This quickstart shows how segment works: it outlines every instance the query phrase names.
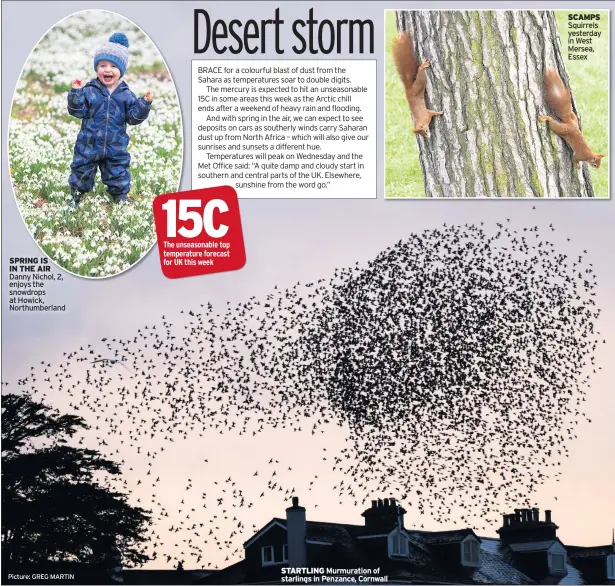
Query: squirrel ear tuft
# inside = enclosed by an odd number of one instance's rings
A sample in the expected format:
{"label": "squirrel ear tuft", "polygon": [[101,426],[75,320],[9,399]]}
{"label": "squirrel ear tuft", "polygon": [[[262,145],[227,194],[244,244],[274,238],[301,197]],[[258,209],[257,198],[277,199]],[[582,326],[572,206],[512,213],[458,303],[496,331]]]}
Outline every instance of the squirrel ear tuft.
{"label": "squirrel ear tuft", "polygon": [[600,168],[601,163],[601,159],[606,155],[598,154],[594,157],[594,159],[590,161],[590,163],[593,167],[598,168]]}
{"label": "squirrel ear tuft", "polygon": [[420,133],[421,131],[421,129],[419,128],[415,128],[414,130],[413,128],[413,133]]}

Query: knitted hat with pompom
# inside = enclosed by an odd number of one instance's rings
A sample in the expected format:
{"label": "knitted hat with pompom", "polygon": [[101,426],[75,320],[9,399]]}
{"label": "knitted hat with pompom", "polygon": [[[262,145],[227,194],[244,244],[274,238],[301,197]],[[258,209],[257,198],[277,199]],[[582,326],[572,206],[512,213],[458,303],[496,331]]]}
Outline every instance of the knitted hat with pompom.
{"label": "knitted hat with pompom", "polygon": [[116,65],[120,71],[120,77],[124,76],[128,63],[128,52],[129,42],[126,36],[122,33],[113,33],[108,42],[104,43],[94,54],[94,68],[95,72],[99,62],[104,61],[108,61]]}

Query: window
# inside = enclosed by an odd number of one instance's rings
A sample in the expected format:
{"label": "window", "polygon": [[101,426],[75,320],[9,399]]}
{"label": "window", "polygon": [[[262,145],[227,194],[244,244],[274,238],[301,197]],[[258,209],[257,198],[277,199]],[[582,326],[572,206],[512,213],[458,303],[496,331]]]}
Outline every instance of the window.
{"label": "window", "polygon": [[479,555],[479,544],[477,540],[471,537],[468,537],[461,542],[462,551],[461,552],[461,561],[462,565],[467,566],[478,567],[480,566]]}
{"label": "window", "polygon": [[389,536],[389,555],[394,556],[401,556],[406,557],[408,554],[408,542],[406,536],[398,532]]}
{"label": "window", "polygon": [[565,555],[562,553],[550,553],[550,565],[551,573],[565,573]]}
{"label": "window", "polygon": [[284,544],[283,546],[282,553],[282,560],[283,562],[287,562],[288,560],[288,545]]}
{"label": "window", "polygon": [[615,555],[609,555],[607,558],[607,579],[611,580],[615,580]]}
{"label": "window", "polygon": [[274,562],[274,548],[271,546],[264,546],[261,548],[261,552],[262,564],[263,566],[275,563]]}

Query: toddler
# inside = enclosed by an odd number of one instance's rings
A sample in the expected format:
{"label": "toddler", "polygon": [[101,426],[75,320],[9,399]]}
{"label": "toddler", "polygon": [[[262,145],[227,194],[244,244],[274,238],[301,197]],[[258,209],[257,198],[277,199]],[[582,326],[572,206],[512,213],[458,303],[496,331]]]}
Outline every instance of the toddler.
{"label": "toddler", "polygon": [[137,98],[122,79],[128,63],[128,39],[123,33],[115,33],[95,52],[94,61],[95,78],[81,88],[81,80],[74,80],[68,95],[68,111],[72,116],[82,119],[81,128],[75,144],[74,153],[69,180],[73,208],[77,208],[83,195],[92,190],[98,167],[100,168],[102,181],[116,203],[125,202],[130,188],[130,155],[127,150],[129,139],[125,124],[135,125],[140,124],[149,116],[153,98],[152,93],[148,91],[145,97]]}

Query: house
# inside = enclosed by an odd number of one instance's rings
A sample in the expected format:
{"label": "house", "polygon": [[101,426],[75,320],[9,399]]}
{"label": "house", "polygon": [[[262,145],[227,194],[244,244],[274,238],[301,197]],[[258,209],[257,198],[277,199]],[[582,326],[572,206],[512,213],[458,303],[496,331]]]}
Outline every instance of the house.
{"label": "house", "polygon": [[611,545],[596,547],[577,547],[565,545],[557,536],[557,527],[551,518],[551,511],[545,511],[544,519],[539,519],[539,509],[515,509],[514,513],[503,516],[503,524],[497,531],[499,538],[480,537],[471,529],[444,531],[421,531],[404,527],[404,510],[393,498],[373,500],[370,507],[361,514],[365,523],[356,525],[306,520],[306,511],[294,496],[292,506],[286,509],[286,518],[274,518],[244,543],[244,559],[202,580],[200,584],[312,584],[316,583],[375,584],[385,582],[397,584],[615,584],[615,534]]}

